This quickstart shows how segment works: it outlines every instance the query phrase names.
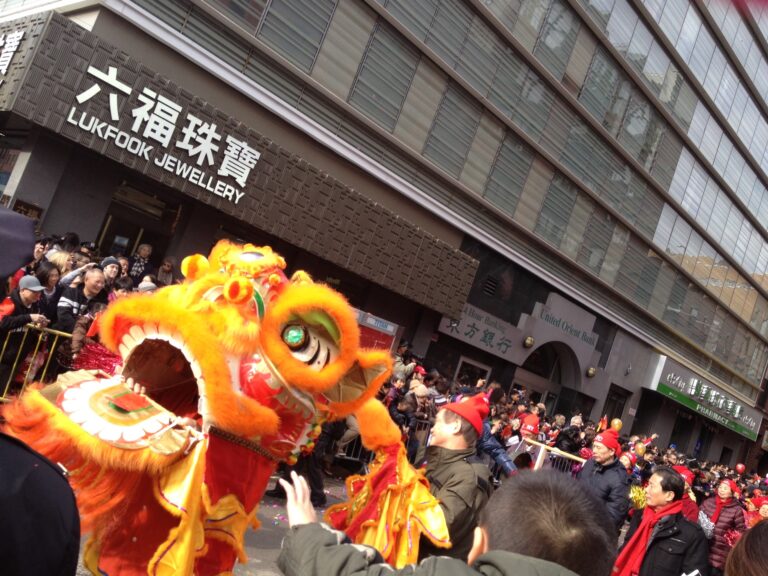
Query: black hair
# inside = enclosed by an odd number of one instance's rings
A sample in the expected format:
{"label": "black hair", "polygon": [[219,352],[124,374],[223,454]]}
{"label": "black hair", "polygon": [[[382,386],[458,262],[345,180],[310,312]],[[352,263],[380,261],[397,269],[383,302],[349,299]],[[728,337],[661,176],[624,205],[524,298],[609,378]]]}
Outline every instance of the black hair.
{"label": "black hair", "polygon": [[54,270],[59,271],[55,264],[44,259],[37,266],[35,275],[38,280],[43,287],[47,289],[50,273]]}
{"label": "black hair", "polygon": [[616,556],[616,536],[611,518],[604,503],[567,475],[555,470],[534,471],[524,471],[505,481],[493,495],[481,514],[480,524],[488,532],[490,550],[503,550],[553,562],[582,576],[610,576]]}
{"label": "black hair", "polygon": [[130,276],[123,276],[116,279],[113,285],[113,290],[117,291],[120,290],[132,291],[134,287],[134,282]]}
{"label": "black hair", "polygon": [[450,410],[443,410],[444,420],[447,423],[455,422],[457,419],[461,421],[461,426],[459,432],[469,447],[475,446],[479,436],[476,429],[474,427],[470,422],[456,413]]}
{"label": "black hair", "polygon": [[78,234],[71,232],[64,235],[61,239],[61,247],[63,251],[68,252],[72,252],[80,248],[80,239]]}
{"label": "black hair", "polygon": [[430,369],[424,377],[424,381],[427,382],[435,382],[435,383],[441,378],[441,374],[438,370],[433,368],[434,369]]}
{"label": "black hair", "polygon": [[653,470],[653,474],[660,476],[660,485],[663,491],[670,491],[674,493],[674,497],[673,501],[677,501],[681,499],[685,491],[685,482],[682,476],[672,468],[667,466],[656,466]]}
{"label": "black hair", "polygon": [[725,576],[758,576],[765,573],[765,567],[768,563],[768,521],[760,521],[742,535],[728,555],[725,567]]}
{"label": "black hair", "polygon": [[435,387],[438,392],[442,394],[448,393],[450,389],[450,382],[445,378],[441,376],[436,382]]}
{"label": "black hair", "polygon": [[504,395],[504,390],[499,387],[493,387],[493,384],[489,395],[489,404],[495,404],[499,403]]}

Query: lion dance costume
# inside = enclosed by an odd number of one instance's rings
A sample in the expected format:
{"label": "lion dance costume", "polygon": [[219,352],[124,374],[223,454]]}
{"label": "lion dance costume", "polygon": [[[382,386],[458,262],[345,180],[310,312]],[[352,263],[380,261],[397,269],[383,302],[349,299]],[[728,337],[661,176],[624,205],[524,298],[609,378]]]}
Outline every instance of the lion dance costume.
{"label": "lion dance costume", "polygon": [[[356,315],[342,296],[299,271],[287,279],[284,260],[267,247],[239,246],[222,240],[207,258],[198,254],[185,259],[181,267],[187,281],[149,295],[134,295],[111,304],[101,320],[101,342],[123,359],[122,377],[88,369],[63,374],[53,385],[33,387],[3,409],[7,431],[67,468],[77,497],[83,531],[92,534],[83,552],[84,563],[95,575],[228,575],[237,560],[244,561],[243,536],[248,526],[258,527],[256,512],[267,483],[279,462],[293,463],[301,452],[311,450],[323,422],[361,410],[382,421],[385,430],[393,423],[373,398],[390,371],[388,351],[361,350]],[[385,456],[398,453],[399,439],[388,435],[383,444],[378,437],[377,463],[387,461],[390,484],[404,478],[408,493],[423,500],[418,515],[426,508],[440,510],[412,481],[414,472],[404,460]],[[381,485],[363,501],[391,502],[392,485]],[[146,388],[146,394],[137,394],[123,382],[129,377]],[[384,547],[400,535],[394,533],[378,542]],[[441,539],[440,514],[436,514],[437,538]],[[402,501],[406,518],[413,507]],[[365,521],[372,523],[368,507]]]}

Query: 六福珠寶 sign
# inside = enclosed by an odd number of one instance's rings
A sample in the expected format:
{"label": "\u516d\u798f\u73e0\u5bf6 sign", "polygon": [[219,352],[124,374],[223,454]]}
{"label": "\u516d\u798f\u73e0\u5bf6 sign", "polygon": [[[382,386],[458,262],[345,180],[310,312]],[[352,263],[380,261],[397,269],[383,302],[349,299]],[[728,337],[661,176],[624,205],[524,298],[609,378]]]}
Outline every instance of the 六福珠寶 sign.
{"label": "\u516d\u798f\u73e0\u5bf6 sign", "polygon": [[[72,106],[67,117],[67,122],[140,158],[152,162],[157,166],[209,192],[236,204],[245,196],[243,191],[251,171],[256,166],[261,154],[247,143],[230,135],[225,135],[224,142],[216,124],[204,121],[192,113],[186,113],[179,135],[177,130],[183,111],[182,106],[149,88],[144,88],[138,96],[138,105],[131,110],[132,122],[128,130],[121,129],[115,123],[120,121],[119,98],[129,97],[134,89],[119,80],[117,67],[109,66],[106,73],[90,65],[87,73],[97,80],[88,88],[76,96],[77,103],[82,105],[101,92],[104,85],[108,86],[111,123]],[[225,145],[221,162],[214,167],[215,154]],[[233,180],[238,186],[233,185],[224,178]]]}

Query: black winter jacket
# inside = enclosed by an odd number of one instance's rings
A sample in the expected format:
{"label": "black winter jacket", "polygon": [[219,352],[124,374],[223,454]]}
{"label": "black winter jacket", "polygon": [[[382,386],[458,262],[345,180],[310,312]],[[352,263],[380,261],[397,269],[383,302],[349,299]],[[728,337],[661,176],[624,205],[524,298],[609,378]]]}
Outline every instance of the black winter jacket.
{"label": "black winter jacket", "polygon": [[599,464],[591,457],[584,465],[578,474],[578,479],[601,500],[606,504],[609,513],[614,522],[617,532],[619,531],[625,520],[629,509],[629,500],[630,478],[622,464],[616,458],[612,463],[605,466]]}
{"label": "black winter jacket", "polygon": [[[697,569],[701,576],[709,576],[708,547],[708,542],[703,532],[699,526],[685,519],[681,513],[664,517],[655,526],[640,569],[639,576],[680,576],[684,574],[694,574]],[[625,539],[625,544],[630,540],[639,526],[643,515],[644,510],[634,514]]]}
{"label": "black winter jacket", "polygon": [[[31,314],[39,313],[39,307],[37,302],[28,307],[24,305],[17,287],[2,304],[2,309],[11,311],[0,312],[0,351],[7,336],[8,342],[4,354],[0,361],[5,364],[12,365],[18,353],[23,337],[24,327],[31,322]],[[35,338],[28,337],[25,344],[25,351],[34,347]],[[12,304],[13,308],[9,309]]]}
{"label": "black winter jacket", "polygon": [[503,471],[505,476],[511,476],[517,469],[512,460],[505,449],[492,434],[490,425],[486,419],[483,423],[483,432],[477,443],[477,451],[478,455],[484,453],[491,457],[494,461]]}
{"label": "black winter jacket", "polygon": [[442,556],[433,556],[416,565],[412,564],[398,570],[384,563],[379,553],[373,548],[366,546],[351,546],[343,532],[335,531],[324,525],[314,523],[293,527],[283,541],[282,550],[277,563],[284,576],[578,576],[574,572],[548,561],[503,551],[490,551],[480,556],[471,567],[461,560]]}
{"label": "black winter jacket", "polygon": [[477,525],[481,511],[489,499],[492,489],[489,468],[475,456],[475,446],[462,450],[451,450],[436,446],[429,446],[426,452],[427,458],[426,477],[430,483],[430,491],[439,501],[445,516],[452,547],[448,550],[435,548],[425,537],[421,539],[420,558],[435,554],[448,556],[466,561],[474,539],[474,530]]}

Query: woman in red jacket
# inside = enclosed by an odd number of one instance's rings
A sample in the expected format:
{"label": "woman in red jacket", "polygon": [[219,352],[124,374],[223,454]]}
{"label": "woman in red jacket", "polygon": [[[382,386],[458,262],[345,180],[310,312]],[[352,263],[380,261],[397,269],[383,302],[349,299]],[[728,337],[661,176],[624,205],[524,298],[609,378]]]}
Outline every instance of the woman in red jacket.
{"label": "woman in red jacket", "polygon": [[[701,506],[701,511],[714,525],[714,530],[710,542],[709,562],[712,568],[711,576],[719,576],[723,574],[727,556],[736,540],[746,529],[743,510],[735,496],[738,496],[738,488],[735,482],[729,479],[724,479],[718,485],[717,494],[703,502]],[[704,525],[707,521],[702,521],[702,527],[707,531]]]}

